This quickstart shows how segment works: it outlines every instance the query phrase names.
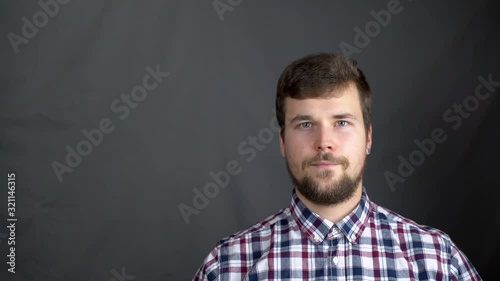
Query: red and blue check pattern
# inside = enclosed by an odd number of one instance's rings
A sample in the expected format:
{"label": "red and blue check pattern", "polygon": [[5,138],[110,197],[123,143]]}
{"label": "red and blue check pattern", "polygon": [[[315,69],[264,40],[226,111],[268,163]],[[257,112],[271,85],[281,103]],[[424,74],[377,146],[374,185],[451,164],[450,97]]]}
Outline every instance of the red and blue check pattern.
{"label": "red and blue check pattern", "polygon": [[480,276],[463,252],[459,250],[446,233],[430,227],[420,225],[370,201],[364,188],[360,204],[347,216],[336,224],[320,217],[308,209],[293,192],[290,206],[247,229],[222,239],[210,253],[195,275],[192,281],[281,280],[481,280]]}

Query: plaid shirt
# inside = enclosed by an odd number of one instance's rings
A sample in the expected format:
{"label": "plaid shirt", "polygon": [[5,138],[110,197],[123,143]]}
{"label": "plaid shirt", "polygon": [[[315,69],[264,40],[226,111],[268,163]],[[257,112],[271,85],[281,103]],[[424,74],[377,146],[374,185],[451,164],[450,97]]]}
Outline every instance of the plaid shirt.
{"label": "plaid shirt", "polygon": [[320,217],[308,209],[293,192],[290,206],[247,229],[222,239],[210,253],[195,275],[192,281],[279,280],[481,280],[480,276],[468,259],[457,247],[445,232],[429,227],[420,225],[372,202],[364,189],[360,204],[347,216],[335,224]]}

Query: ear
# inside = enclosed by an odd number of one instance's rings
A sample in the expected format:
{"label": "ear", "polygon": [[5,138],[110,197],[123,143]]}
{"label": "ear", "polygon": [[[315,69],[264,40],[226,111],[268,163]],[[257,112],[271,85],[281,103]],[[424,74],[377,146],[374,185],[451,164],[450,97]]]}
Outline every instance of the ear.
{"label": "ear", "polygon": [[367,143],[366,147],[368,148],[372,148],[372,126],[371,123],[368,129],[367,136]]}
{"label": "ear", "polygon": [[282,136],[282,130],[281,128],[279,132],[279,136],[280,148],[282,157],[286,157],[285,151],[284,140]]}

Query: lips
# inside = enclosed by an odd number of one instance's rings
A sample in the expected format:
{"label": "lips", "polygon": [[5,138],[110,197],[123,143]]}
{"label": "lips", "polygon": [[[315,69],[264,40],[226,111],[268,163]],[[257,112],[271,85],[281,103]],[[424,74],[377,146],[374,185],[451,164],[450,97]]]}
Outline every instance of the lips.
{"label": "lips", "polygon": [[339,164],[334,162],[328,161],[321,161],[319,162],[315,162],[310,165],[315,166],[332,166],[337,165]]}
{"label": "lips", "polygon": [[313,158],[303,162],[302,166],[303,171],[309,167],[320,168],[334,168],[339,165],[341,166],[343,170],[347,169],[349,165],[349,162],[347,158],[343,156],[334,157],[332,154],[325,153],[323,154],[319,154],[317,155]]}

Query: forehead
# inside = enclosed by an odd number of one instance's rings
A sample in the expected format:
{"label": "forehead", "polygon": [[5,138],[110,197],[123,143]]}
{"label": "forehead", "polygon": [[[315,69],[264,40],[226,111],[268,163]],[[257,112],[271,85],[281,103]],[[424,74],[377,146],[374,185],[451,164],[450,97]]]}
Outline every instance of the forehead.
{"label": "forehead", "polygon": [[322,114],[349,113],[362,118],[362,111],[360,101],[359,93],[355,85],[351,84],[350,86],[338,91],[332,91],[319,98],[296,99],[288,97],[285,100],[285,115],[287,119],[292,117],[297,114],[305,114],[313,116]]}

